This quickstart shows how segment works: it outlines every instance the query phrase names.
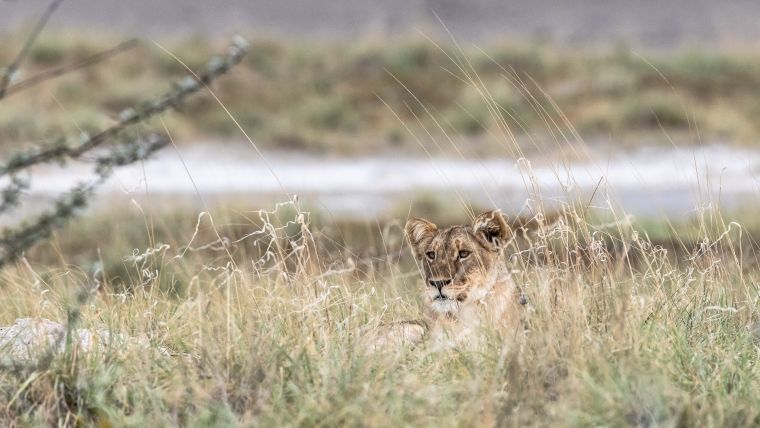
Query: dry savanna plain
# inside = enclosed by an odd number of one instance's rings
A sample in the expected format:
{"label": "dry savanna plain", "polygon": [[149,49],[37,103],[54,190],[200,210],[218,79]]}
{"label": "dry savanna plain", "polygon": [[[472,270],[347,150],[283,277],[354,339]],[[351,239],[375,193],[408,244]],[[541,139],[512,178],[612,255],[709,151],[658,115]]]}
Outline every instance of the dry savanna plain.
{"label": "dry savanna plain", "polygon": [[[646,147],[691,149],[714,143],[750,151],[760,135],[760,55],[749,53],[688,52],[641,54],[621,46],[604,50],[567,50],[547,44],[463,44],[424,37],[384,41],[284,41],[258,36],[231,46],[197,38],[171,43],[143,41],[93,65],[0,97],[0,147],[3,185],[15,186],[12,177],[31,180],[31,187],[3,193],[0,284],[0,325],[9,326],[24,318],[51,320],[58,336],[22,353],[0,332],[0,426],[698,426],[760,426],[760,339],[758,221],[751,194],[727,211],[722,204],[720,183],[698,183],[699,202],[673,217],[629,215],[600,174],[583,193],[565,185],[546,198],[529,165],[549,156],[570,164],[609,150],[624,154]],[[128,163],[149,165],[153,149],[181,154],[196,142],[219,146],[241,141],[258,160],[281,152],[298,153],[306,162],[376,156],[463,159],[514,159],[520,168],[525,205],[496,207],[457,188],[458,177],[439,177],[452,187],[444,192],[410,191],[380,211],[367,202],[366,215],[336,216],[327,205],[287,189],[263,199],[241,190],[219,198],[204,191],[191,166],[181,171],[198,191],[184,196],[150,192],[158,180],[112,193],[81,191],[61,200],[33,184],[49,167],[9,174],[51,145],[62,144],[57,169],[95,167],[97,183]],[[467,223],[482,209],[502,208],[513,231],[500,259],[524,295],[519,333],[484,325],[477,346],[399,346],[368,353],[362,345],[363,334],[389,323],[420,319],[425,307],[423,282],[403,232],[408,217],[424,216],[440,224]],[[40,72],[82,62],[122,40],[80,32],[43,32],[30,48],[9,89]],[[114,146],[122,151],[81,155],[65,142],[91,144],[101,130],[124,125]],[[0,64],[10,64],[25,40],[14,33],[0,43]],[[708,165],[696,161],[680,167],[698,178]],[[561,161],[553,167],[562,183],[573,183]],[[170,139],[140,141],[153,130]],[[209,80],[184,80],[190,68]],[[485,196],[498,194],[484,177]]]}

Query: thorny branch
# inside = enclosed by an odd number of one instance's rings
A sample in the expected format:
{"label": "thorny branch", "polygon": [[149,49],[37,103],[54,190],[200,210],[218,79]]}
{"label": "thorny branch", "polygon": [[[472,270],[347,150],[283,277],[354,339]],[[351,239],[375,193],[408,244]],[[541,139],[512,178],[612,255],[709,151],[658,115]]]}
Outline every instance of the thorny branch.
{"label": "thorny branch", "polygon": [[[155,152],[168,145],[169,139],[164,135],[152,134],[145,138],[124,135],[124,130],[178,105],[187,97],[207,86],[242,60],[248,49],[247,41],[236,37],[224,57],[214,57],[200,73],[176,83],[172,89],[161,96],[124,111],[120,114],[118,123],[92,136],[84,135],[71,146],[64,137],[55,145],[42,149],[20,153],[10,158],[5,165],[0,165],[0,177],[10,176],[7,186],[0,190],[0,214],[17,205],[22,194],[29,186],[28,180],[19,178],[15,173],[37,164],[54,160],[76,159],[107,141],[118,141],[95,158],[95,180],[88,183],[80,183],[56,199],[52,208],[15,228],[5,228],[0,235],[0,267],[19,258],[28,249],[38,242],[48,239],[53,231],[61,227],[86,206],[96,189],[112,175],[114,168],[149,159]],[[103,61],[136,45],[136,40],[130,40],[78,62],[43,72],[11,85],[17,70],[52,15],[63,0],[53,0],[40,18],[18,55],[0,77],[0,99],[40,83]],[[80,309],[88,299],[92,289],[83,288],[73,306],[69,308],[65,332],[34,365],[25,367],[0,361],[0,369],[27,370],[42,370],[49,365],[62,340],[66,339],[66,353],[71,350],[72,336],[80,319]]]}
{"label": "thorny branch", "polygon": [[124,142],[96,160],[95,172],[98,179],[91,183],[81,183],[57,198],[52,210],[46,211],[30,222],[24,224],[16,229],[4,230],[0,238],[0,267],[9,262],[14,260],[34,244],[48,238],[54,230],[62,226],[86,206],[95,189],[111,175],[115,167],[126,165],[142,160],[148,159],[152,154],[166,146],[169,141],[166,137],[158,134],[153,134],[144,140]]}
{"label": "thorny branch", "polygon": [[64,65],[60,67],[44,71],[20,81],[8,87],[4,95],[7,97],[41,83],[61,76],[69,73],[77,71],[108,59],[125,51],[132,49],[138,45],[138,39],[130,39],[110,49],[95,54],[76,63]]}
{"label": "thorny branch", "polygon": [[0,214],[1,214],[17,205],[24,190],[28,189],[29,185],[29,182],[16,176],[11,176],[10,182],[6,188],[0,190]]}
{"label": "thorny branch", "polygon": [[235,38],[224,57],[214,57],[196,77],[188,76],[175,84],[173,89],[154,99],[146,101],[132,108],[126,109],[120,113],[118,122],[112,126],[92,136],[86,134],[75,144],[71,145],[64,139],[53,145],[46,148],[28,151],[17,154],[7,161],[5,165],[0,165],[0,177],[24,169],[33,165],[63,158],[75,159],[119,134],[127,127],[143,122],[156,115],[178,106],[189,96],[199,91],[240,62],[247,52],[248,44],[243,38]]}
{"label": "thorny branch", "polygon": [[[62,137],[53,145],[16,154],[0,165],[0,178],[9,176],[6,187],[0,190],[0,214],[17,205],[22,194],[29,186],[28,180],[19,178],[17,173],[37,164],[58,160],[76,159],[107,142],[115,141],[95,158],[94,181],[87,183],[80,183],[56,199],[53,208],[14,228],[4,228],[0,234],[0,267],[16,259],[37,242],[47,239],[55,229],[59,228],[85,207],[94,192],[112,173],[114,168],[147,159],[168,144],[168,138],[158,134],[152,134],[145,138],[125,134],[125,130],[179,105],[189,96],[206,87],[242,60],[248,49],[248,43],[242,38],[235,38],[224,56],[212,58],[204,69],[174,84],[172,89],[160,96],[146,101],[121,112],[117,123],[93,135],[83,135],[73,142]],[[78,62],[43,72],[13,84],[14,76],[52,15],[64,0],[52,0],[36,24],[19,53],[0,76],[0,100],[9,95],[58,76],[81,69],[107,59],[136,45],[135,39],[128,41]]]}
{"label": "thorny branch", "polygon": [[[86,206],[95,189],[109,177],[115,167],[126,165],[145,159],[168,144],[168,138],[155,133],[144,140],[135,140],[123,136],[123,131],[132,125],[137,124],[178,105],[188,96],[204,88],[241,61],[247,51],[247,43],[242,38],[235,38],[224,57],[214,57],[196,77],[187,77],[174,85],[174,88],[163,95],[121,112],[119,123],[92,136],[84,136],[76,145],[68,145],[63,139],[59,144],[42,150],[21,153],[11,158],[4,166],[0,166],[0,176],[9,175],[39,163],[66,159],[76,159],[107,141],[122,137],[122,143],[110,147],[108,151],[96,159],[95,173],[98,178],[94,183],[81,183],[57,199],[52,210],[43,213],[33,220],[16,229],[4,230],[0,238],[0,266],[16,259],[35,243],[47,239],[55,229],[59,228]],[[24,184],[12,176],[11,185],[2,192],[0,203],[12,204],[16,202]]]}

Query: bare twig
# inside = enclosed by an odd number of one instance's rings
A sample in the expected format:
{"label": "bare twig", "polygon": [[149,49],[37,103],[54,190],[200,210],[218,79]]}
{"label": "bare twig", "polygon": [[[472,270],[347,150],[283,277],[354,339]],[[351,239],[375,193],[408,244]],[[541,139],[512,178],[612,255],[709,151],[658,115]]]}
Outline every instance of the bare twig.
{"label": "bare twig", "polygon": [[4,176],[33,165],[63,158],[75,159],[119,134],[127,127],[143,122],[152,117],[178,105],[190,95],[199,91],[225,73],[233,66],[239,63],[247,52],[247,43],[242,39],[236,39],[229,48],[225,57],[214,57],[196,77],[188,76],[179,82],[175,83],[174,88],[163,95],[121,112],[117,123],[110,127],[92,136],[86,135],[76,144],[71,146],[63,139],[54,145],[47,148],[23,152],[18,154],[7,161],[5,165],[0,165],[0,176]]}
{"label": "bare twig", "polygon": [[[90,183],[80,183],[55,201],[54,208],[41,214],[36,218],[14,229],[5,229],[0,237],[0,267],[6,263],[15,260],[36,243],[48,239],[54,230],[61,227],[87,205],[95,189],[111,175],[114,168],[147,159],[154,153],[167,145],[169,140],[164,136],[155,134],[145,139],[124,136],[125,129],[176,106],[188,96],[205,88],[218,77],[240,62],[247,51],[247,43],[242,39],[235,39],[224,57],[214,57],[202,71],[175,84],[173,89],[158,97],[126,110],[120,114],[118,123],[92,136],[86,135],[74,145],[68,145],[64,139],[54,146],[31,152],[23,152],[11,158],[4,166],[0,165],[0,176],[12,174],[36,164],[55,160],[76,159],[107,141],[119,138],[122,143],[112,145],[95,159],[95,172],[97,179]],[[22,189],[13,177],[8,192],[8,201],[14,204]]]}
{"label": "bare twig", "polygon": [[24,60],[41,32],[47,24],[51,16],[63,1],[64,0],[52,0],[38,21],[30,34],[21,50],[11,64],[6,69],[0,81],[0,99],[4,98],[13,76],[16,72],[21,64]]}
{"label": "bare twig", "polygon": [[6,89],[5,96],[9,96],[33,86],[58,77],[87,67],[106,60],[125,51],[135,47],[139,44],[137,39],[131,39],[120,44],[110,49],[98,53],[76,63],[66,65],[53,69],[44,71],[30,77],[10,86]]}
{"label": "bare twig", "polygon": [[86,206],[91,195],[111,174],[114,168],[147,159],[154,153],[167,145],[169,141],[164,135],[154,134],[143,140],[129,140],[114,148],[107,154],[97,158],[95,172],[98,178],[92,183],[81,183],[56,199],[54,209],[43,213],[30,222],[24,224],[17,229],[6,229],[0,237],[0,267],[17,258],[33,245],[48,238],[54,230],[60,228]]}

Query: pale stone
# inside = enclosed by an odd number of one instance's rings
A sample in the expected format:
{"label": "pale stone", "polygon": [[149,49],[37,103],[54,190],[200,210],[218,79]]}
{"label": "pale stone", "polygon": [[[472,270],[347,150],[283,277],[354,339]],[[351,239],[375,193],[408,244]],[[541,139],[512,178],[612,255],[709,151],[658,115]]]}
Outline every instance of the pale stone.
{"label": "pale stone", "polygon": [[[51,350],[54,354],[64,351],[66,344],[66,328],[62,324],[42,318],[20,318],[15,321],[13,325],[5,327],[0,327],[0,362],[13,363],[34,362]],[[72,344],[77,351],[87,353],[94,351],[104,352],[110,349],[127,349],[137,347],[144,349],[150,349],[150,342],[145,338],[137,338],[118,333],[112,333],[104,329],[76,329],[72,335]],[[162,347],[155,347],[156,351],[164,355],[170,355],[167,349]]]}

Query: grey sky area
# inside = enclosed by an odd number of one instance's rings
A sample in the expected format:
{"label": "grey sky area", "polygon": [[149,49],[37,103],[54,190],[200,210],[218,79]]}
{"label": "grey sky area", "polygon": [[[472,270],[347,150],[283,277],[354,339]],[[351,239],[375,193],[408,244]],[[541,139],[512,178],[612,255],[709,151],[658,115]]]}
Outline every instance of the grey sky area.
{"label": "grey sky area", "polygon": [[[707,45],[718,47],[754,47],[760,39],[760,0],[711,1],[707,0],[390,0],[382,1],[354,0],[65,0],[51,23],[51,27],[69,27],[110,31],[130,36],[168,37],[194,35],[221,37],[237,32],[267,34],[297,38],[349,38],[368,35],[383,36],[416,32],[419,28],[431,36],[443,31],[434,15],[438,15],[459,41],[487,41],[502,38],[549,41],[573,45],[628,43],[633,46],[652,48],[699,47]],[[5,32],[32,21],[45,7],[47,0],[0,0],[0,28]]]}

